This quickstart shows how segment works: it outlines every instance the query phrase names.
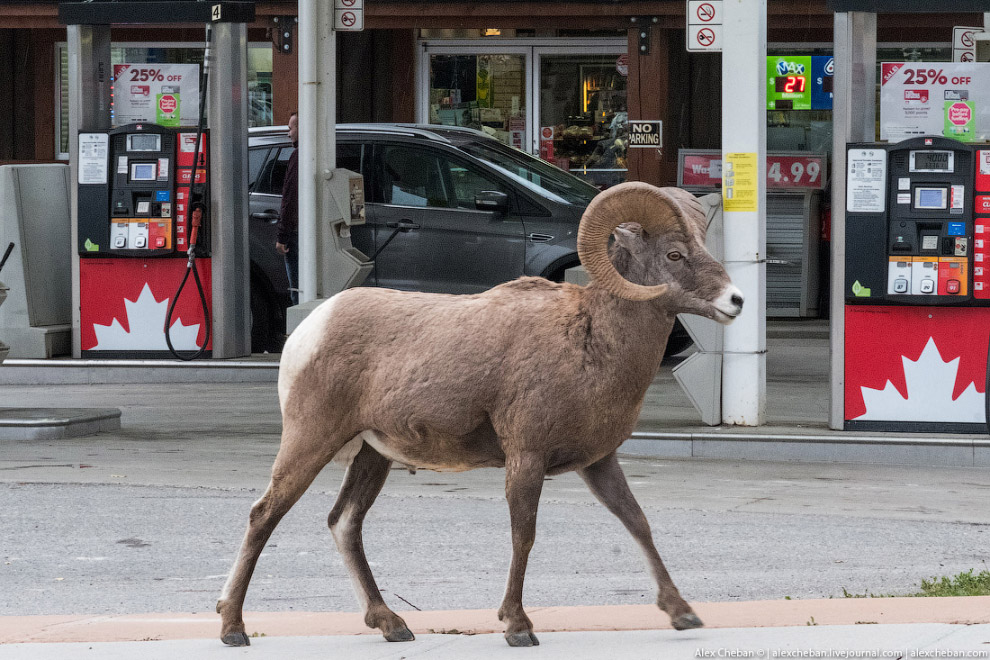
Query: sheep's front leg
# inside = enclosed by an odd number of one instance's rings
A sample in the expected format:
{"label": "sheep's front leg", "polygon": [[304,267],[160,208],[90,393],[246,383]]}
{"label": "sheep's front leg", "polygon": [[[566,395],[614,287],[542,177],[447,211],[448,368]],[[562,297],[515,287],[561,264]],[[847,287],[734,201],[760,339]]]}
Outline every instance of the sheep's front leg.
{"label": "sheep's front leg", "polygon": [[615,453],[579,471],[592,492],[625,526],[640,546],[650,567],[658,588],[657,605],[670,616],[673,627],[679,630],[701,627],[703,623],[679,594],[666,569],[654,544],[648,520],[630,490]]}
{"label": "sheep's front leg", "polygon": [[364,610],[366,626],[379,628],[387,641],[410,641],[415,638],[403,620],[385,605],[365,555],[362,537],[362,529],[365,516],[380,492],[388,476],[391,462],[365,443],[348,468],[336,502],[328,518],[328,524],[339,551],[342,555]]}
{"label": "sheep's front leg", "polygon": [[513,552],[505,595],[498,613],[498,618],[506,624],[505,637],[510,646],[534,646],[540,643],[533,633],[532,623],[523,609],[522,600],[523,585],[529,554],[535,540],[537,511],[547,465],[542,456],[530,454],[506,456],[506,496],[509,506]]}

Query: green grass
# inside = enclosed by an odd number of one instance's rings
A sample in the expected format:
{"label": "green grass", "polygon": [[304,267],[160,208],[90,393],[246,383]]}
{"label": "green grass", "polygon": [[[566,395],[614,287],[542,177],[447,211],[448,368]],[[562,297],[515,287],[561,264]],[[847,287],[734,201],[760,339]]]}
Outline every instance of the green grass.
{"label": "green grass", "polygon": [[[962,572],[952,577],[944,576],[921,580],[921,591],[902,595],[908,597],[939,597],[962,596],[979,596],[990,595],[990,571],[984,570],[974,576],[974,568],[968,571]],[[876,594],[870,593],[858,594],[850,593],[843,587],[843,597],[848,598],[874,598],[895,597],[895,594]]]}
{"label": "green grass", "polygon": [[990,595],[990,571],[984,570],[974,576],[974,568],[950,578],[945,576],[921,581],[921,592],[911,595],[927,597],[965,596],[977,596]]}

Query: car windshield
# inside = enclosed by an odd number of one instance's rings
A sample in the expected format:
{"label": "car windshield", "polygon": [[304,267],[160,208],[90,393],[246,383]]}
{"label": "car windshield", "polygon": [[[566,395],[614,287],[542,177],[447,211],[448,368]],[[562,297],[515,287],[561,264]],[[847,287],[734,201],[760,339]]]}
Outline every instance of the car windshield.
{"label": "car windshield", "polygon": [[494,140],[481,142],[471,142],[460,145],[462,150],[490,164],[532,190],[560,201],[580,205],[587,205],[600,190],[568,173],[526,153],[502,144]]}

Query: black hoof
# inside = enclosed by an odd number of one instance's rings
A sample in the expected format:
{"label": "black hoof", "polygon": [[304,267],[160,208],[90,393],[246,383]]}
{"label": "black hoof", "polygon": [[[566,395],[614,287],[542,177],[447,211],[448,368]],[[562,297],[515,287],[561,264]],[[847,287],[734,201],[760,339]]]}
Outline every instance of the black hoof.
{"label": "black hoof", "polygon": [[693,613],[688,613],[680,616],[671,623],[676,630],[685,630],[703,627],[703,623],[697,615]]}
{"label": "black hoof", "polygon": [[387,633],[383,633],[383,635],[388,642],[406,642],[415,640],[413,633],[407,628],[402,628]]}
{"label": "black hoof", "polygon": [[225,635],[221,638],[224,644],[232,646],[250,646],[250,641],[245,632],[233,632]]}
{"label": "black hoof", "polygon": [[539,641],[533,633],[526,631],[515,633],[505,633],[505,639],[510,647],[526,647],[537,646],[539,645]]}

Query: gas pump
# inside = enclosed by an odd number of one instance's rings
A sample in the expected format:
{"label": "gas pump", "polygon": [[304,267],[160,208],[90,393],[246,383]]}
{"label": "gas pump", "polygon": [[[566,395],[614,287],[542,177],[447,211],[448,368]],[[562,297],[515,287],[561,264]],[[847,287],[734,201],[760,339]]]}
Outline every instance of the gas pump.
{"label": "gas pump", "polygon": [[[170,355],[168,338],[177,350],[210,350],[209,320],[212,309],[210,247],[210,224],[201,217],[210,209],[210,189],[208,184],[207,139],[200,140],[199,159],[195,158],[197,129],[172,128],[149,124],[133,124],[106,131],[87,132],[79,134],[78,238],[82,356],[90,357],[164,357]],[[186,270],[187,250],[196,219],[199,226],[193,267],[205,287],[201,296],[176,297],[176,289]]]}
{"label": "gas pump", "polygon": [[846,149],[845,264],[845,429],[950,432],[983,432],[987,427],[988,334],[990,330],[990,150],[935,136],[913,138],[895,144],[877,143],[848,144]]}

